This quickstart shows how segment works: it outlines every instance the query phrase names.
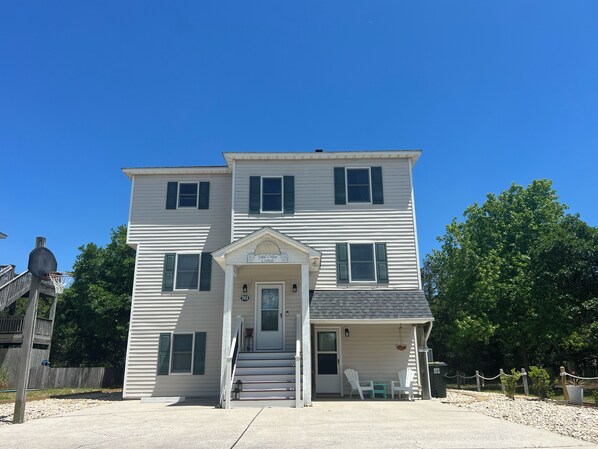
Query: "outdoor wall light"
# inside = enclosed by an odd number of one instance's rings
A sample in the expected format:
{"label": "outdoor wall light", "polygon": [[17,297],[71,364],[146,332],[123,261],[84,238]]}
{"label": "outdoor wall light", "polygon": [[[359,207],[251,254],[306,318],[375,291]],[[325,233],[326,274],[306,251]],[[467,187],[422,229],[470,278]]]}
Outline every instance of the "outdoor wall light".
{"label": "outdoor wall light", "polygon": [[297,284],[295,283],[293,284],[292,285],[292,290],[293,292],[297,292]]}
{"label": "outdoor wall light", "polygon": [[345,328],[344,331],[345,338],[346,337],[350,337],[350,332],[349,328]]}
{"label": "outdoor wall light", "polygon": [[243,293],[247,293],[248,289],[248,288],[247,284],[243,284],[242,289]]}

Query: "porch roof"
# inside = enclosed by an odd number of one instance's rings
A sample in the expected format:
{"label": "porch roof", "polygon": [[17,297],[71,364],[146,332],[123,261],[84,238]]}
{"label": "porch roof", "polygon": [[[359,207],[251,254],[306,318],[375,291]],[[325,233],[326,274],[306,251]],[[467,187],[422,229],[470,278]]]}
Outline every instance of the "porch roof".
{"label": "porch roof", "polygon": [[310,320],[315,321],[346,321],[365,320],[370,321],[424,322],[433,321],[433,317],[423,291],[419,290],[315,290],[310,293]]}

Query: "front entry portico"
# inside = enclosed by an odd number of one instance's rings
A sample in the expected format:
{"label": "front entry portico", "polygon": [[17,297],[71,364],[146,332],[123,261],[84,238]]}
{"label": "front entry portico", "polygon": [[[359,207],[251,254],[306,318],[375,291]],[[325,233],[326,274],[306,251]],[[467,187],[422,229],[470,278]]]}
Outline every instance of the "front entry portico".
{"label": "front entry portico", "polygon": [[[309,302],[310,274],[317,275],[320,265],[320,252],[269,227],[264,227],[212,253],[213,258],[225,271],[225,284],[223,306],[222,356],[221,373],[221,399],[224,407],[229,407],[232,390],[232,381],[238,351],[249,348],[253,351],[285,351],[294,357],[297,382],[293,384],[292,391],[298,406],[311,404],[311,348]],[[258,369],[245,367],[246,375],[271,384]],[[264,358],[273,359],[275,355],[265,354]],[[252,359],[259,360],[260,355],[256,354]],[[290,376],[283,368],[278,370]],[[241,348],[238,339],[243,341]]]}

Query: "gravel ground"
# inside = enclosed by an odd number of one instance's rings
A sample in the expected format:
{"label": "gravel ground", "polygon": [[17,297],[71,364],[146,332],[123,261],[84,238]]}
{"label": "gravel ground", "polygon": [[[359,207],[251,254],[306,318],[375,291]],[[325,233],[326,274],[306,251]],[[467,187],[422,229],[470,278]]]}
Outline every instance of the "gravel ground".
{"label": "gravel ground", "polygon": [[[120,393],[111,393],[107,394],[98,392],[65,398],[55,398],[39,400],[33,400],[27,401],[26,405],[25,420],[27,421],[50,416],[63,414],[90,407],[106,404],[106,401],[120,400]],[[0,426],[5,425],[12,424],[14,408],[14,403],[7,403],[5,404],[0,404]]]}
{"label": "gravel ground", "polygon": [[465,393],[452,390],[448,390],[446,399],[442,399],[442,403],[448,403],[493,417],[531,426],[563,435],[591,442],[598,443],[598,407],[574,406],[548,400],[544,401],[525,397],[518,397],[513,401],[501,394],[493,393]]}

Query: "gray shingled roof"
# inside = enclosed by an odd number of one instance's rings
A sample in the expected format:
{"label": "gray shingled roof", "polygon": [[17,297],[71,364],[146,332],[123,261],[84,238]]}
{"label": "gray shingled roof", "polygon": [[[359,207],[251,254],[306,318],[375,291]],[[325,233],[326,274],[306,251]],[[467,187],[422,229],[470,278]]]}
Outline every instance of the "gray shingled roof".
{"label": "gray shingled roof", "polygon": [[432,315],[423,291],[419,290],[320,290],[310,291],[310,319],[328,320],[349,319],[432,319]]}

